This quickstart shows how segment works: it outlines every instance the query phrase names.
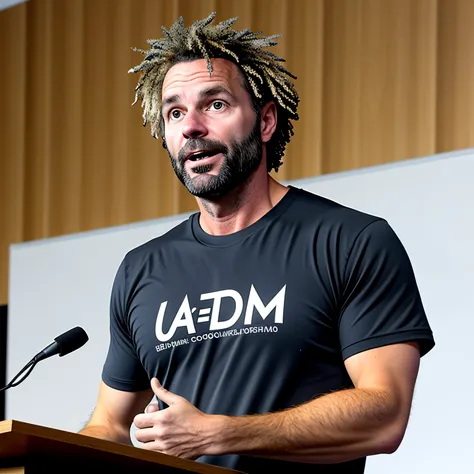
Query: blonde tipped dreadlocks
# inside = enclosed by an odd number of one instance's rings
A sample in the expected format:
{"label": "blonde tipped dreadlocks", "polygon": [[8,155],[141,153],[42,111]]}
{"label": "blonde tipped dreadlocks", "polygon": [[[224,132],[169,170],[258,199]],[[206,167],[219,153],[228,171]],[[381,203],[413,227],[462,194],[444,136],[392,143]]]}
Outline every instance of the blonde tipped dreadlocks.
{"label": "blonde tipped dreadlocks", "polygon": [[225,58],[237,64],[245,77],[252,97],[254,107],[257,111],[268,101],[275,100],[278,111],[278,122],[274,135],[267,145],[268,153],[267,169],[277,171],[282,163],[281,158],[293,133],[293,127],[290,120],[298,120],[297,108],[299,100],[298,95],[290,78],[297,79],[281,65],[285,60],[263,49],[278,44],[273,40],[281,35],[258,37],[262,32],[251,32],[247,30],[238,31],[231,28],[237,18],[232,18],[211,26],[215,12],[206,18],[195,22],[188,28],[184,26],[182,17],[168,30],[162,27],[164,35],[162,39],[147,41],[151,46],[151,50],[132,49],[145,55],[144,61],[128,71],[133,73],[142,72],[141,77],[137,85],[134,104],[141,99],[143,110],[144,126],[150,121],[152,137],[157,138],[160,133],[164,141],[164,127],[161,115],[161,94],[164,78],[169,69],[178,62],[202,58],[206,60],[210,76],[213,71],[210,58]]}

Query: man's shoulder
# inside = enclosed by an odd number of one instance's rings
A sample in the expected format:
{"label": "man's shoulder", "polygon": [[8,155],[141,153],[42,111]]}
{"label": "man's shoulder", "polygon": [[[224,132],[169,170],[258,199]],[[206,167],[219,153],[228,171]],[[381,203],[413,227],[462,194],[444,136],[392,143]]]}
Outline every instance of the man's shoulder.
{"label": "man's shoulder", "polygon": [[193,214],[176,225],[162,234],[147,241],[129,250],[123,259],[129,264],[139,262],[148,259],[151,255],[168,251],[172,251],[177,248],[185,241],[189,241],[192,235],[190,222],[193,217]]}
{"label": "man's shoulder", "polygon": [[296,219],[309,225],[317,227],[321,230],[326,229],[340,232],[357,234],[374,222],[386,222],[384,217],[368,213],[314,193],[301,188],[292,188],[295,195],[295,199],[291,211],[288,215],[290,219]]}

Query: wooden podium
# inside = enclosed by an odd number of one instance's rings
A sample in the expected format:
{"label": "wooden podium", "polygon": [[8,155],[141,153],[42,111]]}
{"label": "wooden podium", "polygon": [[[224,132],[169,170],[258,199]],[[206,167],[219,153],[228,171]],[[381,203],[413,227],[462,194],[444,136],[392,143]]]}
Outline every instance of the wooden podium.
{"label": "wooden podium", "polygon": [[237,473],[237,471],[146,450],[136,447],[90,437],[75,433],[45,427],[13,420],[0,421],[0,474],[45,474],[82,473],[93,474],[101,472],[105,474],[109,470],[114,473],[155,473],[176,474],[180,473],[223,474]]}

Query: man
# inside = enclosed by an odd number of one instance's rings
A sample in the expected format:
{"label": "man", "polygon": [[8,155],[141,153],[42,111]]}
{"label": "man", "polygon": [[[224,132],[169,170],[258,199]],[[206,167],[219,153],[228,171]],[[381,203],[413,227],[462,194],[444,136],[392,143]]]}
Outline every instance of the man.
{"label": "man", "polygon": [[[232,30],[234,19],[212,26],[213,15],[186,28],[181,18],[160,40],[152,41],[143,63],[131,70],[142,73],[135,97],[142,100],[145,123],[150,123],[153,136],[162,138],[177,176],[197,200],[200,211],[169,232],[127,253],[118,270],[111,297],[111,339],[96,408],[83,434],[129,443],[131,422],[137,426],[136,438],[145,448],[253,473],[271,472],[282,467],[297,473],[363,473],[366,456],[396,451],[406,430],[420,358],[435,345],[408,257],[400,241],[385,220],[353,210],[293,187],[285,187],[270,177],[269,171],[278,168],[292,132],[291,120],[297,120],[298,97],[281,59],[263,49],[274,44],[273,37],[260,38],[258,33]],[[154,394],[158,402],[149,403]]]}

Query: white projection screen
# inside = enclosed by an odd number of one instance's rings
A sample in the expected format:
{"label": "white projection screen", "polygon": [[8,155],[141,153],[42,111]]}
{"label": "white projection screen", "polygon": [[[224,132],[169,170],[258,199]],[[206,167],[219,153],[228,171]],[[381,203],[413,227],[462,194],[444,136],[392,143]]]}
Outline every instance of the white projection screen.
{"label": "white projection screen", "polygon": [[[292,184],[360,210],[386,218],[402,240],[411,259],[427,313],[435,335],[436,347],[423,359],[415,393],[411,419],[402,445],[395,454],[374,456],[368,459],[366,472],[388,474],[451,473],[473,473],[471,452],[474,442],[473,375],[474,357],[469,341],[474,335],[474,149],[459,151],[292,182]],[[108,343],[108,312],[110,291],[115,272],[124,254],[130,249],[165,232],[188,216],[180,215],[166,218],[61,237],[13,245],[10,252],[10,278],[7,379],[11,379],[31,357],[45,347],[58,335],[75,326],[82,326],[91,338],[81,349],[62,358],[56,356],[40,363],[22,384],[6,392],[6,418],[73,431],[78,431],[87,420],[94,406],[102,366]]]}

